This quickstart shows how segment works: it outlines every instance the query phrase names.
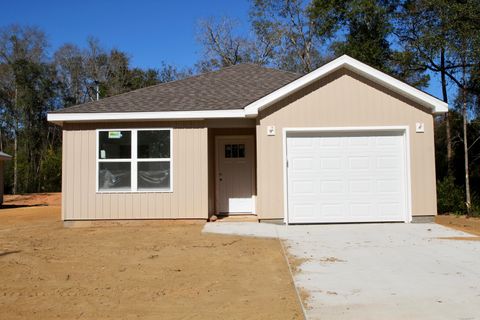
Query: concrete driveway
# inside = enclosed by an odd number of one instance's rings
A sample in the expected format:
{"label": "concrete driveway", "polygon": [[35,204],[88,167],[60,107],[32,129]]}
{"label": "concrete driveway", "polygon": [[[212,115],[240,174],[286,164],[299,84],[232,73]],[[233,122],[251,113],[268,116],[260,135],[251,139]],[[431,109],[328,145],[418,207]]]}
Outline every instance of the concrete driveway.
{"label": "concrete driveway", "polygon": [[305,260],[294,275],[294,281],[297,289],[306,291],[309,296],[304,306],[306,319],[480,319],[480,241],[454,240],[455,237],[476,238],[471,235],[434,224],[365,224],[286,226],[252,223],[222,223],[207,223],[203,232],[209,232],[281,238],[289,254]]}

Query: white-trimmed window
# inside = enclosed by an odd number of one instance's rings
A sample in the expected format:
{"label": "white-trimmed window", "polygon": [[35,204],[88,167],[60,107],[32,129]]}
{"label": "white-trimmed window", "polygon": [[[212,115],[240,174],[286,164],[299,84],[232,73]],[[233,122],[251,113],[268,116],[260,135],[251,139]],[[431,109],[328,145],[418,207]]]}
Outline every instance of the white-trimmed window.
{"label": "white-trimmed window", "polygon": [[108,130],[97,130],[97,192],[172,192],[172,129],[110,129]]}

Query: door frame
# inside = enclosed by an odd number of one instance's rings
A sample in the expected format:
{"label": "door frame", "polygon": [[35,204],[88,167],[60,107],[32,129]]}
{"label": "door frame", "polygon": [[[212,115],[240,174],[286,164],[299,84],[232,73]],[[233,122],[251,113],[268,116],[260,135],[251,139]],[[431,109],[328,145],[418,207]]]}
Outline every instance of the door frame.
{"label": "door frame", "polygon": [[255,193],[256,185],[256,152],[255,135],[215,135],[215,166],[214,179],[215,197],[214,201],[215,207],[214,213],[218,215],[220,213],[218,209],[217,202],[219,198],[218,178],[219,170],[219,144],[220,140],[225,139],[240,139],[238,138],[251,140],[252,150],[252,168],[251,172],[252,180],[252,212],[240,213],[235,214],[247,214],[256,215],[256,197]]}
{"label": "door frame", "polygon": [[288,198],[288,171],[287,163],[288,157],[287,142],[288,134],[298,132],[326,133],[331,132],[395,132],[399,132],[403,134],[405,153],[404,151],[405,163],[405,185],[406,189],[405,204],[405,213],[404,222],[409,224],[412,220],[411,185],[411,171],[409,125],[405,126],[369,126],[347,127],[286,127],[282,129],[283,149],[283,183],[284,213],[284,220],[285,224],[289,225]]}

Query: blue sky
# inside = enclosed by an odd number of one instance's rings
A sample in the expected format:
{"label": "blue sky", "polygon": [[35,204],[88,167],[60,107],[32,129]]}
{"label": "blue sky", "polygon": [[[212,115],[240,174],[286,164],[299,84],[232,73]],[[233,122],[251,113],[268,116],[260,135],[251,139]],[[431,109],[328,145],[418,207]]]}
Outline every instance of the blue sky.
{"label": "blue sky", "polygon": [[145,67],[159,67],[162,61],[179,66],[191,66],[197,61],[201,54],[201,49],[196,42],[196,29],[197,23],[200,19],[212,16],[230,16],[245,22],[242,27],[248,28],[248,14],[249,4],[248,0],[224,0],[188,1],[162,0],[158,1],[148,0],[112,0],[94,1],[90,0],[74,1],[32,1],[26,1],[16,0],[0,6],[9,10],[0,10],[0,25],[4,26],[13,23],[38,26],[46,32],[53,51],[61,45],[68,42],[84,46],[88,36],[95,36],[107,49],[115,47],[130,54],[134,66]]}
{"label": "blue sky", "polygon": [[[248,20],[249,0],[156,0],[108,0],[56,1],[50,0],[10,1],[6,4],[2,4],[5,0],[0,0],[0,22],[0,26],[16,23],[23,25],[36,25],[46,32],[51,46],[49,50],[53,52],[64,43],[73,43],[83,47],[88,36],[95,36],[106,49],[117,48],[128,53],[131,58],[132,65],[143,68],[160,68],[162,61],[180,67],[191,67],[201,56],[201,49],[196,41],[197,23],[201,18],[228,16],[239,20],[241,31],[248,32],[249,24]],[[437,79],[432,79],[431,85],[426,91],[441,98],[441,91]]]}

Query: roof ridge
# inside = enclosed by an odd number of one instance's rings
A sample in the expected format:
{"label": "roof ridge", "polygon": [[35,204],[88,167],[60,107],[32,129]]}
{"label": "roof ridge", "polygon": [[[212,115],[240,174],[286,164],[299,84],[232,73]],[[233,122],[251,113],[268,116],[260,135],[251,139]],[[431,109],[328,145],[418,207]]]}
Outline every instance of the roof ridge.
{"label": "roof ridge", "polygon": [[269,70],[278,71],[280,72],[292,74],[298,76],[302,76],[302,74],[293,71],[281,69],[276,67],[273,67],[265,65],[259,64],[252,62],[247,62],[238,64],[236,65],[252,65],[256,66]]}

